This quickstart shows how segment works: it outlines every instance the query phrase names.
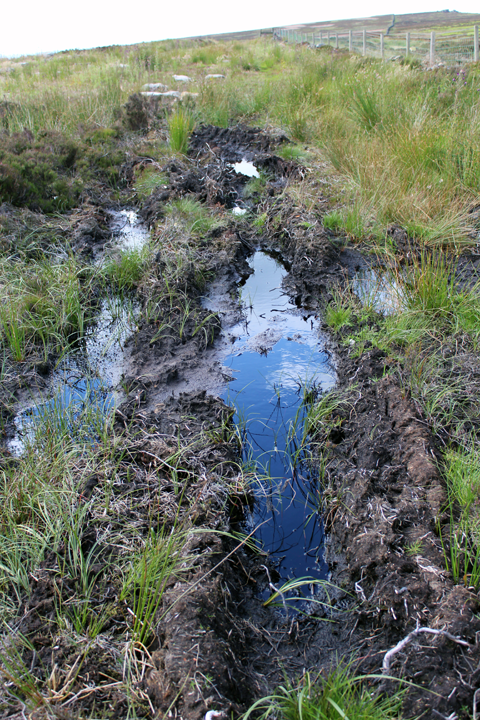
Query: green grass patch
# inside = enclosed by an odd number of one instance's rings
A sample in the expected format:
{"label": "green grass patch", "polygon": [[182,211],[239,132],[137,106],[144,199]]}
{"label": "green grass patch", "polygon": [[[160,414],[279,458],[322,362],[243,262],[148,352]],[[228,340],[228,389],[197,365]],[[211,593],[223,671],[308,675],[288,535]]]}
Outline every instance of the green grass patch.
{"label": "green grass patch", "polygon": [[206,235],[216,228],[221,226],[223,222],[219,217],[214,215],[208,208],[198,201],[191,198],[186,197],[173,201],[167,205],[165,209],[166,215],[182,226],[187,233],[202,236]]}
{"label": "green grass patch", "polygon": [[188,140],[195,126],[195,121],[192,115],[181,107],[169,116],[168,123],[170,138],[170,146],[173,151],[186,154],[188,147]]}
{"label": "green grass patch", "polygon": [[280,720],[338,720],[339,718],[351,720],[393,720],[401,717],[402,691],[397,691],[385,697],[370,691],[366,686],[369,678],[364,676],[355,677],[348,666],[341,664],[324,678],[320,677],[315,679],[307,672],[298,686],[287,683],[279,687],[275,693],[256,702],[242,718],[246,720],[253,714],[263,720],[269,717],[274,717]]}

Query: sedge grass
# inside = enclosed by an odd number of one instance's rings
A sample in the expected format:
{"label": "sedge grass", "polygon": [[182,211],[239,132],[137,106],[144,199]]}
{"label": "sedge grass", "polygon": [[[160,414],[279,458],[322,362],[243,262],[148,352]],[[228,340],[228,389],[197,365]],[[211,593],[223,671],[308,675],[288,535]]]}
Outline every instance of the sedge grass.
{"label": "sedge grass", "polygon": [[195,199],[186,197],[173,201],[166,206],[165,211],[170,218],[188,233],[201,236],[205,236],[214,229],[222,225],[222,220],[213,214],[201,203]]}
{"label": "sedge grass", "polygon": [[448,492],[450,519],[446,539],[443,544],[447,570],[451,570],[455,582],[462,582],[467,586],[472,586],[476,588],[480,587],[480,508],[478,500],[480,488],[480,450],[474,438],[471,438],[470,445],[465,447],[449,448],[444,455],[444,471]]}
{"label": "sedge grass", "polygon": [[372,692],[367,686],[370,676],[355,676],[350,665],[340,662],[326,677],[313,677],[310,673],[306,673],[298,684],[286,683],[278,687],[274,693],[255,702],[243,716],[241,720],[246,720],[253,715],[264,720],[271,717],[281,720],[336,720],[340,718],[351,720],[393,720],[401,718],[402,689],[385,696]]}
{"label": "sedge grass", "polygon": [[[345,54],[334,57],[305,48],[281,47],[277,44],[260,42],[208,44],[201,48],[187,40],[174,47],[171,43],[150,43],[127,51],[121,47],[90,51],[53,58],[35,58],[2,78],[2,85],[10,100],[1,121],[9,133],[28,131],[36,135],[45,129],[78,139],[93,122],[102,132],[116,124],[128,97],[150,81],[171,84],[171,73],[181,70],[194,77],[193,89],[200,93],[194,113],[197,121],[210,122],[223,126],[240,121],[268,122],[282,126],[296,139],[319,147],[340,192],[353,210],[354,222],[344,214],[344,221],[352,237],[360,237],[396,221],[421,240],[439,246],[471,242],[472,220],[467,213],[480,188],[478,168],[480,113],[478,93],[478,68],[471,66],[460,84],[447,70],[426,75],[421,68],[352,58]],[[192,124],[190,111],[182,107],[169,116],[172,147],[183,153]],[[203,81],[206,59],[213,61],[209,71],[224,73],[228,66],[227,80],[217,83]]]}
{"label": "sedge grass", "polygon": [[0,328],[4,345],[8,347],[15,361],[23,360],[34,347],[39,345],[45,350],[51,344],[57,351],[69,346],[84,334],[86,322],[93,311],[93,293],[92,289],[95,278],[95,271],[82,268],[72,256],[65,261],[50,262],[44,259],[33,263],[18,262],[13,264],[7,260],[0,260]]}
{"label": "sedge grass", "polygon": [[187,111],[182,108],[180,108],[170,115],[168,122],[170,137],[170,146],[173,151],[183,154],[187,152],[189,138],[195,126],[195,122],[193,116]]}

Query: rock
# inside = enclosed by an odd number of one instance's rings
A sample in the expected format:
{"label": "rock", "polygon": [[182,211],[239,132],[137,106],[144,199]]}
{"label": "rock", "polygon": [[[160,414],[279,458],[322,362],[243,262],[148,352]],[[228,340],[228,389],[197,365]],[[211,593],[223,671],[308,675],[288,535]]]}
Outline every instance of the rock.
{"label": "rock", "polygon": [[185,83],[191,82],[192,80],[193,79],[188,76],[184,75],[175,75],[174,73],[173,77],[176,82],[180,82]]}
{"label": "rock", "polygon": [[146,91],[155,91],[160,92],[167,91],[168,87],[162,83],[148,83],[143,86],[143,90]]}
{"label": "rock", "polygon": [[181,99],[194,98],[198,97],[199,93],[185,91],[180,93]]}
{"label": "rock", "polygon": [[183,93],[176,91],[159,92],[149,91],[145,91],[140,94],[145,97],[152,97],[156,98],[163,97],[172,97],[177,99],[181,99]]}
{"label": "rock", "polygon": [[226,76],[222,74],[209,74],[205,76],[205,78],[206,80],[211,79],[225,79]]}

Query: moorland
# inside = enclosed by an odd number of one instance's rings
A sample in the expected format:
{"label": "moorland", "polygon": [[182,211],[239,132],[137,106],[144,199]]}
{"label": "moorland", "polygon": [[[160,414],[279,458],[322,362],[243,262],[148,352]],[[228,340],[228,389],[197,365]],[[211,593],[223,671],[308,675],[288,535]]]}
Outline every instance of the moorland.
{"label": "moorland", "polygon": [[[1,718],[212,718],[216,717],[337,718],[475,718],[480,657],[480,420],[480,249],[480,70],[477,64],[429,69],[417,60],[399,57],[387,63],[328,48],[288,45],[266,36],[251,40],[193,39],[61,53],[0,61],[0,239],[1,417],[0,496]],[[293,478],[300,453],[318,482],[311,516],[324,527],[328,581],[294,578],[280,587],[273,563],[245,524],[259,474],[245,456],[245,431],[221,396],[225,383],[221,350],[249,307],[238,288],[251,271],[249,261],[258,247],[285,267],[284,290],[326,340],[336,370],[336,387],[327,391],[298,382],[303,418],[291,464]],[[101,389],[90,347],[105,319],[114,332],[107,344],[119,348],[118,377]],[[60,372],[71,373],[86,366],[81,400],[54,402]],[[146,241],[130,248],[118,245],[118,217],[142,222]],[[233,169],[244,158],[258,171],[251,179]],[[226,301],[218,311],[204,301],[213,290]],[[292,597],[310,601],[301,612],[287,608]]]}

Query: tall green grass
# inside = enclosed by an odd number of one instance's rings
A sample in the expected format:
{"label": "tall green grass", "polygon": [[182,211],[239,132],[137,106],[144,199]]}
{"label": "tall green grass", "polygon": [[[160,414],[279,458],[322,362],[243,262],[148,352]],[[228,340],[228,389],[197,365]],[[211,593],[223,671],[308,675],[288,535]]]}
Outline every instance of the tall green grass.
{"label": "tall green grass", "polygon": [[184,154],[186,154],[188,147],[188,143],[190,135],[194,128],[195,122],[192,114],[182,108],[180,108],[170,115],[168,122],[170,137],[170,147],[175,151]]}
{"label": "tall green grass", "polygon": [[[119,122],[126,99],[148,82],[163,82],[172,88],[172,73],[182,71],[193,76],[192,89],[200,93],[194,111],[180,109],[171,114],[168,122],[172,149],[184,153],[193,120],[225,126],[241,121],[280,125],[295,140],[317,146],[336,181],[332,194],[347,232],[354,238],[378,233],[390,223],[401,223],[414,237],[433,245],[458,245],[472,240],[469,236],[475,225],[468,212],[480,189],[480,101],[478,89],[480,71],[474,64],[468,68],[461,83],[448,69],[426,74],[422,68],[340,55],[336,56],[302,47],[285,46],[263,41],[204,45],[194,43],[152,43],[132,49],[114,48],[30,59],[29,64],[4,76],[0,82],[8,100],[0,121],[10,134],[27,130],[36,135],[46,129],[77,138],[90,126],[111,127]],[[227,74],[225,82],[203,81],[206,71]],[[355,215],[355,228],[348,227]]]}
{"label": "tall green grass", "polygon": [[59,353],[83,336],[86,324],[93,311],[92,301],[93,297],[92,289],[96,273],[94,269],[86,270],[71,256],[66,260],[59,259],[53,262],[47,259],[25,263],[20,260],[13,262],[9,259],[0,259],[0,339],[16,361],[24,360],[31,350],[40,348],[45,354],[51,346]]}
{"label": "tall green grass", "polygon": [[325,677],[313,678],[310,673],[306,673],[298,685],[286,683],[278,688],[275,693],[259,700],[242,716],[242,720],[246,720],[253,715],[264,720],[270,717],[280,720],[344,720],[393,720],[402,718],[401,709],[402,691],[397,691],[388,696],[382,696],[370,691],[365,684],[370,678],[354,675],[351,666],[341,663]]}

